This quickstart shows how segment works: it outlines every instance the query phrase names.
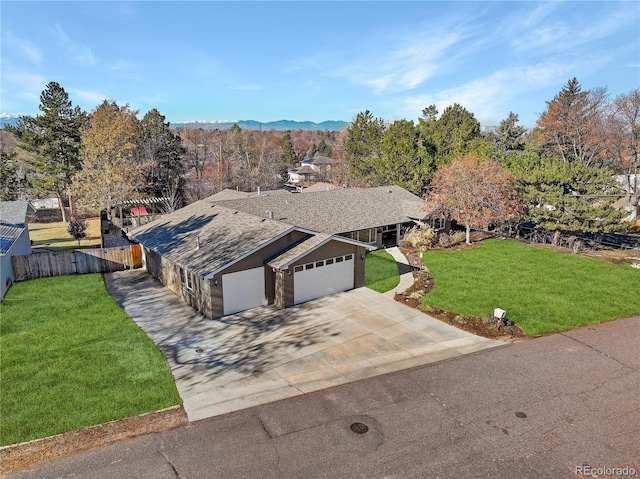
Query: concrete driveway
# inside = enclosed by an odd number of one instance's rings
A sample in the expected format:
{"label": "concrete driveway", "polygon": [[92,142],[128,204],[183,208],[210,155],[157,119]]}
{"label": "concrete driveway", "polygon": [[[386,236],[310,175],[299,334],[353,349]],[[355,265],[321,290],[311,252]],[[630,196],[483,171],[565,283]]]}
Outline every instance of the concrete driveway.
{"label": "concrete driveway", "polygon": [[105,274],[106,286],[114,298],[157,345],[167,358],[190,421],[206,418],[375,376],[507,344],[469,334],[395,301],[390,297],[362,288],[321,298],[292,308],[281,310],[271,307],[256,308],[215,320],[210,320],[199,314],[142,269]]}

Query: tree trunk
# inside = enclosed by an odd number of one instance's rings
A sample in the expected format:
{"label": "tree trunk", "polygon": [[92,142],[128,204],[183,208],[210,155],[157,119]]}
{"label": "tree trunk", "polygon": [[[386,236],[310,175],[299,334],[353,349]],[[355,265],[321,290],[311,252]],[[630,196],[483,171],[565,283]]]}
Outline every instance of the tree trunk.
{"label": "tree trunk", "polygon": [[65,210],[63,198],[61,193],[57,193],[57,196],[62,217],[62,221],[66,223],[67,221],[66,211]]}
{"label": "tree trunk", "polygon": [[468,222],[466,225],[466,242],[467,244],[471,244],[470,235],[470,229],[471,231],[470,225]]}

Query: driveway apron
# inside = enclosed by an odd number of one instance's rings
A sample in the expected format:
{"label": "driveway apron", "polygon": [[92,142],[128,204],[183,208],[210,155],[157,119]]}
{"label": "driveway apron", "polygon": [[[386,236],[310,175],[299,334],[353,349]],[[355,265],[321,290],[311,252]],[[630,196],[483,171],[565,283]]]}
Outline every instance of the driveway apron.
{"label": "driveway apron", "polygon": [[105,274],[105,281],[109,292],[166,356],[190,422],[354,381],[508,344],[467,333],[367,288],[361,288],[328,296],[286,309],[259,307],[212,321],[200,314],[142,269]]}

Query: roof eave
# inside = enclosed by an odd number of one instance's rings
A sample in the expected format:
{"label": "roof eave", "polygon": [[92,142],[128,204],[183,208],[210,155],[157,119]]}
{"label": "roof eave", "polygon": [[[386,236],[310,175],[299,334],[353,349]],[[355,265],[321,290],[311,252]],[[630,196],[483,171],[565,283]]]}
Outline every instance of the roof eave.
{"label": "roof eave", "polygon": [[292,259],[288,261],[282,265],[278,268],[281,271],[287,270],[290,266],[301,258],[307,255],[321,247],[331,241],[337,241],[349,244],[356,246],[362,247],[369,251],[372,251],[376,249],[376,247],[363,243],[346,238],[334,235],[332,235],[327,238],[321,242]]}
{"label": "roof eave", "polygon": [[204,275],[204,280],[210,280],[217,274],[263,248],[292,232],[299,229],[293,226],[279,234],[274,236],[269,240],[253,248],[249,251],[239,256],[233,260],[217,268],[208,274]]}

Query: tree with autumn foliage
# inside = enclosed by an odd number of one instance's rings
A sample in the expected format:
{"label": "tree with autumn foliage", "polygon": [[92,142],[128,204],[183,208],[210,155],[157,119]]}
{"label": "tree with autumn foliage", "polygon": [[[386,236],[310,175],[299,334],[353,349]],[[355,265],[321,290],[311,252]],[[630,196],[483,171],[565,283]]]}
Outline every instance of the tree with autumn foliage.
{"label": "tree with autumn foliage", "polygon": [[584,91],[576,78],[572,78],[552,100],[547,102],[547,108],[539,117],[534,132],[535,141],[541,156],[548,159],[558,157],[567,162],[576,161],[581,161],[590,166],[602,166],[604,161],[603,126],[604,114],[608,105],[607,93],[605,88],[598,88]]}
{"label": "tree with autumn foliage", "polygon": [[468,154],[454,158],[451,163],[440,166],[436,172],[430,187],[425,208],[432,215],[440,215],[464,225],[466,229],[466,242],[470,244],[470,232],[472,227],[483,228],[494,222],[502,224],[519,217],[522,210],[522,202],[515,189],[515,177],[508,171],[502,167],[499,161],[472,154]]}
{"label": "tree with autumn foliage", "polygon": [[144,180],[143,172],[146,165],[140,160],[139,149],[141,133],[141,125],[136,116],[138,112],[130,109],[128,105],[121,106],[106,100],[90,114],[87,128],[82,131],[82,169],[75,175],[72,188],[81,206],[97,209],[108,209],[125,200],[133,199],[141,191]]}

